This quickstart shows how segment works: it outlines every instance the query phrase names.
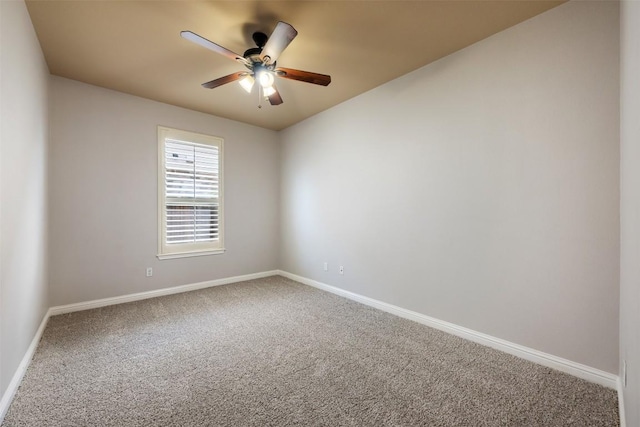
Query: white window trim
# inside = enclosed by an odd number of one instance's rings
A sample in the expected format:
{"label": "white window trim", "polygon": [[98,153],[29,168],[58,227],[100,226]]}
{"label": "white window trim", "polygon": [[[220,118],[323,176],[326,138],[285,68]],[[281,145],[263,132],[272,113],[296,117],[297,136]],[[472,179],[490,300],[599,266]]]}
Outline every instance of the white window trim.
{"label": "white window trim", "polygon": [[[158,125],[158,204],[158,251],[157,258],[161,260],[220,254],[225,252],[224,239],[224,140],[218,137],[165,127]],[[219,177],[218,210],[219,214],[218,231],[218,241],[214,244],[208,242],[169,246],[164,244],[165,240],[166,205],[165,198],[165,142],[166,138],[181,140],[206,145],[213,145],[218,147],[219,163]]]}

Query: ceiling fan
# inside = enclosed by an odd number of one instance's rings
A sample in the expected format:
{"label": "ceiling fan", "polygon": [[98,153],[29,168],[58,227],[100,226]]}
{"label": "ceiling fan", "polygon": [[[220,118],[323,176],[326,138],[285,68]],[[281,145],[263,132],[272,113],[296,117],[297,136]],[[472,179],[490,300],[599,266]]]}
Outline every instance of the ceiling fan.
{"label": "ceiling fan", "polygon": [[212,89],[231,82],[239,80],[240,85],[250,94],[256,80],[259,84],[259,89],[268,100],[271,105],[281,105],[283,101],[274,83],[276,77],[300,81],[325,86],[330,85],[331,77],[327,75],[276,66],[277,59],[298,33],[290,24],[280,21],[272,33],[270,37],[261,32],[255,32],[252,37],[257,47],[247,49],[242,56],[190,31],[182,31],[181,36],[188,40],[243,64],[249,70],[234,73],[202,84],[205,88]]}

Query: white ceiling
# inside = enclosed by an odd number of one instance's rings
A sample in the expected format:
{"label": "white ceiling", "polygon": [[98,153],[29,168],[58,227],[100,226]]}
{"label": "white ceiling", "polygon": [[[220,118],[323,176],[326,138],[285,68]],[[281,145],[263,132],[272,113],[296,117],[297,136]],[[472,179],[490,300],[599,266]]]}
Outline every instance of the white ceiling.
{"label": "white ceiling", "polygon": [[[454,0],[436,1],[362,1],[97,1],[27,0],[27,6],[51,73],[95,85],[275,130],[284,128],[554,7],[564,2],[539,0],[461,1]],[[279,20],[291,23],[300,33],[278,60],[279,66],[332,75],[332,83],[325,87],[295,81],[278,79],[278,87],[284,101],[283,105],[271,106],[263,101],[263,108],[258,109],[258,93],[248,94],[235,82],[215,89],[203,89],[201,83],[244,69],[240,64],[181,38],[180,31],[189,30],[240,54],[253,45],[251,34],[258,29],[269,35]]]}

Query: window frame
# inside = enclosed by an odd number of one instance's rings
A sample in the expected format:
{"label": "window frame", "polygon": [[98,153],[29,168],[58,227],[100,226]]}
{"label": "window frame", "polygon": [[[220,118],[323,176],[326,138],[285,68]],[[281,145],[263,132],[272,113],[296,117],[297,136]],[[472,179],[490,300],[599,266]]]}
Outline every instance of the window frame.
{"label": "window frame", "polygon": [[[158,125],[158,178],[157,182],[158,186],[158,249],[157,258],[162,259],[168,259],[210,255],[221,254],[225,252],[224,241],[224,138],[166,127]],[[177,244],[166,244],[166,190],[165,143],[168,138],[193,144],[212,146],[217,147],[218,153],[218,240],[211,242],[200,242]]]}

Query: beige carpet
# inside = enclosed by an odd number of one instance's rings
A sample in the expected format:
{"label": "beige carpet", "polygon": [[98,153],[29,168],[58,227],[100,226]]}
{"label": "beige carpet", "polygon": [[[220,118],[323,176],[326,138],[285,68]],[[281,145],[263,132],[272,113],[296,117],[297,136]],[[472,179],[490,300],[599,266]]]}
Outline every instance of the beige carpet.
{"label": "beige carpet", "polygon": [[517,358],[280,277],[273,277],[193,292],[58,316],[51,318],[36,353],[2,426],[444,426],[618,426],[617,396],[614,391]]}

